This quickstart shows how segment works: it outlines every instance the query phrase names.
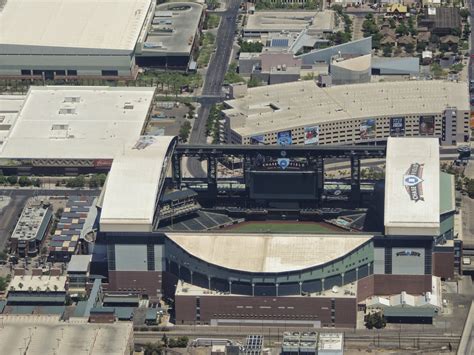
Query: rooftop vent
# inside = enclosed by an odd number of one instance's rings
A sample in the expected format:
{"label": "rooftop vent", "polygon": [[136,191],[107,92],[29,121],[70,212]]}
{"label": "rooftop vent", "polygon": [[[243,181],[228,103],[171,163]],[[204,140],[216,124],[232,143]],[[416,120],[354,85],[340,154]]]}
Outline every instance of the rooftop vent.
{"label": "rooftop vent", "polygon": [[68,103],[75,103],[80,102],[80,97],[78,96],[72,96],[68,97],[65,97],[63,102]]}
{"label": "rooftop vent", "polygon": [[60,108],[59,113],[60,115],[75,114],[76,114],[76,109],[74,108]]}

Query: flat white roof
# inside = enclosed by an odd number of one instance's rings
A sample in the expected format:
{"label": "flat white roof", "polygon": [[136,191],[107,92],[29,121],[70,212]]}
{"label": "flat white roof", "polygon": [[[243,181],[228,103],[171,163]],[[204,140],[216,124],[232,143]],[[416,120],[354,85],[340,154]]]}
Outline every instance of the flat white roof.
{"label": "flat white roof", "polygon": [[7,0],[4,8],[0,13],[1,30],[0,35],[0,44],[49,47],[86,48],[126,50],[133,51],[152,0]]}
{"label": "flat white roof", "polygon": [[341,235],[319,236],[312,235],[262,234],[193,234],[167,233],[168,237],[193,256],[212,264],[231,269],[252,272],[280,272],[298,270],[322,264],[329,262],[346,254],[370,240],[372,235],[359,235],[355,236]]}
{"label": "flat white roof", "polygon": [[[0,334],[0,344],[2,348],[2,354],[13,354],[24,353],[29,355],[78,354],[122,355],[129,354],[132,341],[133,326],[132,322],[118,322],[111,324],[76,323],[72,321],[65,322],[57,320],[57,317],[41,315],[2,315],[2,330]],[[25,343],[28,347],[25,351]]]}
{"label": "flat white roof", "polygon": [[68,274],[70,272],[76,273],[80,272],[85,273],[89,270],[89,265],[92,259],[92,255],[72,255],[72,256],[69,263],[68,262],[67,270]]}
{"label": "flat white roof", "polygon": [[18,275],[13,277],[9,285],[9,290],[13,288],[16,291],[27,291],[31,288],[32,292],[37,292],[41,291],[44,292],[48,290],[52,292],[65,292],[66,276],[50,276],[46,275],[40,276],[33,276],[29,275],[19,276]]}
{"label": "flat white roof", "polygon": [[158,194],[159,185],[162,178],[166,173],[165,169],[168,163],[166,153],[176,137],[170,136],[144,136],[137,142],[115,157],[106,183],[99,228],[103,231],[123,231],[136,232],[151,231]]}
{"label": "flat white roof", "polygon": [[[168,54],[181,53],[188,53],[191,51],[202,15],[203,7],[201,4],[190,2],[167,2],[156,6],[153,21],[156,23],[152,24],[146,36],[146,40],[142,45],[143,53],[150,53],[155,54],[161,52]],[[173,30],[165,35],[160,30]]]}
{"label": "flat white roof", "polygon": [[353,71],[357,71],[370,70],[372,55],[370,54],[366,54],[368,55],[358,56],[359,57],[350,58],[340,61],[332,61],[331,66],[337,67]]}
{"label": "flat white roof", "polygon": [[25,101],[26,97],[25,95],[0,95],[0,152],[3,145],[9,134],[10,130],[12,126],[15,122],[20,111]]}
{"label": "flat white roof", "polygon": [[400,138],[388,138],[386,164],[384,221],[385,233],[389,235],[420,235],[433,236],[439,234],[440,222],[440,160],[438,139],[418,137],[414,138],[404,137]]}
{"label": "flat white roof", "polygon": [[449,106],[455,106],[459,110],[470,110],[467,83],[463,82],[439,81],[416,81],[383,82],[333,86],[324,88],[318,87],[314,81],[302,81],[271,85],[248,89],[246,96],[242,98],[226,101],[231,108],[223,111],[230,119],[231,128],[243,137],[267,133],[326,122],[332,122],[350,119],[361,119],[369,117],[400,115],[407,115],[421,113],[439,113],[443,111]]}
{"label": "flat white roof", "polygon": [[21,159],[111,159],[121,150],[139,137],[151,105],[154,93],[154,88],[93,87],[82,87],[46,86],[30,88],[26,99],[0,151],[0,158]]}
{"label": "flat white roof", "polygon": [[248,15],[247,20],[244,30],[250,32],[280,32],[283,30],[297,32],[307,28],[314,31],[333,31],[335,20],[334,11],[330,10],[325,10],[321,12],[316,11],[256,11],[254,14]]}

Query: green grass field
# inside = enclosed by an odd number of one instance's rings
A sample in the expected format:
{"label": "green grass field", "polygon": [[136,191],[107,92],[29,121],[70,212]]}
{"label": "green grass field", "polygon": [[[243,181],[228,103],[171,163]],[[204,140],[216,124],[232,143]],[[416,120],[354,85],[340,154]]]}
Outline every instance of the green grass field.
{"label": "green grass field", "polygon": [[335,232],[335,230],[327,226],[315,223],[282,223],[260,222],[247,222],[242,224],[233,226],[233,227],[229,229],[233,232],[241,233],[316,233],[331,232]]}

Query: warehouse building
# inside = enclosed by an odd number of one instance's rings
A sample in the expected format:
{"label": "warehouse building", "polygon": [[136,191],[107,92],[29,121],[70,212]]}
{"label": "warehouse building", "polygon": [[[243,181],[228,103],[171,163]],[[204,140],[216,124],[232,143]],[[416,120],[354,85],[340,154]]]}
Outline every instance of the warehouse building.
{"label": "warehouse building", "polygon": [[143,132],[145,123],[153,106],[154,88],[51,86],[31,87],[19,106],[18,99],[0,98],[0,107],[4,102],[16,107],[17,113],[9,116],[2,131],[6,135],[0,145],[0,164],[3,170],[15,169],[14,174],[19,169],[26,173],[36,170],[36,174],[41,174],[41,168],[57,167],[61,174],[76,173],[82,170],[99,171],[110,168],[113,157],[129,142],[135,141]]}
{"label": "warehouse building", "polygon": [[419,81],[385,82],[319,87],[311,80],[248,89],[245,97],[225,102],[226,107],[223,111],[225,118],[225,134],[227,143],[238,144],[251,144],[257,142],[264,144],[365,144],[384,142],[391,136],[425,136],[438,138],[443,145],[450,145],[467,140],[469,136],[469,117],[470,111],[467,84],[463,82],[433,81]]}
{"label": "warehouse building", "polygon": [[153,11],[154,3],[150,0],[119,0],[115,1],[103,0],[88,0],[84,1],[72,0],[39,0],[34,2],[26,0],[8,0],[0,12],[0,21],[2,25],[2,34],[0,38],[0,77],[16,79],[44,79],[42,80],[87,78],[112,80],[119,79],[134,79],[138,73],[135,57],[135,48],[140,34],[145,25],[148,14]]}

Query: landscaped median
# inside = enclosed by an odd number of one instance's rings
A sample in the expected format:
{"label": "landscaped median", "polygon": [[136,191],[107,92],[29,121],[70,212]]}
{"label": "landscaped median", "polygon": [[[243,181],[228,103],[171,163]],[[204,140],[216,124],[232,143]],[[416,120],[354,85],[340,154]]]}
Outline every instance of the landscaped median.
{"label": "landscaped median", "polygon": [[197,61],[199,67],[205,67],[209,62],[211,56],[214,51],[215,47],[215,35],[209,32],[205,32],[201,38],[201,47],[199,53],[199,55]]}

